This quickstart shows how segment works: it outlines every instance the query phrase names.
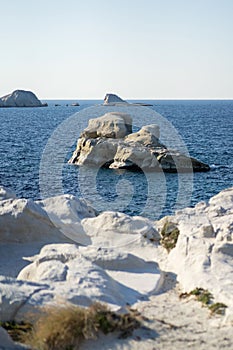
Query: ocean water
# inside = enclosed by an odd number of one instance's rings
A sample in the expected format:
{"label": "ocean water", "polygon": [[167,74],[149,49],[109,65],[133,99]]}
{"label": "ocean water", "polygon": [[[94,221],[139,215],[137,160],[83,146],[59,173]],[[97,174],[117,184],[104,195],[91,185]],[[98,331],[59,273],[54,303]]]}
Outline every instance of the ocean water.
{"label": "ocean water", "polygon": [[[154,106],[149,107],[164,117],[175,129],[186,146],[190,155],[210,165],[212,171],[204,173],[194,173],[193,177],[188,174],[173,174],[155,173],[147,174],[143,172],[117,171],[102,168],[97,171],[92,169],[84,170],[76,166],[66,164],[69,158],[74,150],[78,136],[78,132],[66,154],[61,160],[62,166],[61,188],[48,188],[48,194],[70,193],[86,198],[98,210],[119,210],[131,215],[142,215],[155,219],[168,214],[172,214],[175,210],[187,205],[192,206],[202,200],[207,200],[224,188],[233,186],[233,101],[183,101],[156,100],[147,102]],[[13,189],[19,197],[38,199],[42,197],[40,177],[41,163],[46,145],[51,136],[64,121],[75,113],[102,102],[90,100],[79,101],[80,107],[69,106],[73,101],[63,101],[46,101],[50,105],[45,108],[18,108],[0,109],[0,184]],[[50,173],[57,156],[61,151],[60,146],[55,145],[51,157],[51,164],[46,171]],[[54,172],[52,176],[56,185],[57,177],[61,175]],[[151,123],[155,122],[152,113]],[[43,190],[43,197],[47,195]],[[77,128],[79,131],[81,123]],[[60,105],[55,107],[55,103]]]}

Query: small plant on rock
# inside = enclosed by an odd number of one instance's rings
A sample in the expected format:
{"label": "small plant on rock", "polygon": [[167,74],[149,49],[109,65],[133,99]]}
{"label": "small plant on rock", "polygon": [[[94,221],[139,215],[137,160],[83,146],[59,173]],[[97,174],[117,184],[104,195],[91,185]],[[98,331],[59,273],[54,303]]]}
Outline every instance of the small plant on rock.
{"label": "small plant on rock", "polygon": [[211,314],[225,315],[225,310],[227,307],[228,306],[223,303],[218,302],[216,303],[212,303],[213,297],[213,296],[209,291],[202,288],[195,288],[195,289],[188,293],[182,293],[180,296],[180,298],[186,298],[191,296],[195,296],[197,300],[203,304],[205,307],[206,305],[211,312]]}
{"label": "small plant on rock", "polygon": [[180,233],[178,227],[173,223],[172,222],[166,221],[161,231],[161,235],[162,237],[161,241],[160,241],[164,248],[166,248],[168,252],[175,247],[178,239],[179,233]]}
{"label": "small plant on rock", "polygon": [[209,305],[210,304],[212,299],[213,299],[213,296],[209,291],[202,288],[197,288],[190,292],[190,295],[192,295],[196,296],[197,300],[201,302],[201,303],[205,305]]}
{"label": "small plant on rock", "polygon": [[225,309],[228,307],[223,303],[218,302],[216,303],[215,303],[209,306],[209,310],[210,310],[212,314],[224,315],[225,313]]}

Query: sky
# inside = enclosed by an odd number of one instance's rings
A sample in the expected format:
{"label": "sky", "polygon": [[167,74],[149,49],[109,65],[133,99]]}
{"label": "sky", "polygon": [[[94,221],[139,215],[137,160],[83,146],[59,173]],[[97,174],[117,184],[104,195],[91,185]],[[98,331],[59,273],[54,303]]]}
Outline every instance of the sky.
{"label": "sky", "polygon": [[0,0],[0,41],[1,45],[0,62],[0,97],[17,89],[31,90],[41,99],[102,99],[106,93],[115,93],[126,99],[233,99],[233,0],[65,0]]}

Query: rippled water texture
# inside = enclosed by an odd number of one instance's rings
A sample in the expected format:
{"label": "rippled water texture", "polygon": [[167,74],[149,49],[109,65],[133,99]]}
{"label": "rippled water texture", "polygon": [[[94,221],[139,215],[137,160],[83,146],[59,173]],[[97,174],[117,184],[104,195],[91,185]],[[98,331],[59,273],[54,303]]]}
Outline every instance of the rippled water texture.
{"label": "rippled water texture", "polygon": [[[212,171],[205,173],[195,173],[193,181],[193,192],[190,201],[190,206],[202,200],[206,200],[223,189],[232,186],[233,154],[233,144],[232,140],[233,128],[233,101],[148,101],[153,104],[152,108],[173,124],[185,143],[191,156],[195,157],[211,165]],[[54,107],[55,101],[49,101],[49,108],[18,108],[0,109],[1,136],[0,143],[0,183],[15,190],[18,196],[23,197],[37,199],[41,198],[39,183],[39,173],[41,158],[45,147],[54,130],[67,118],[73,114],[100,101],[80,101],[80,107],[65,106],[71,101],[58,101],[62,106]],[[141,172],[135,173],[127,171],[116,171],[105,169],[99,169],[96,179],[96,189],[95,193],[88,185],[88,181],[92,181],[92,170],[80,174],[79,168],[66,163],[73,151],[78,137],[78,132],[72,146],[67,153],[63,166],[63,176],[62,180],[63,192],[81,195],[89,200],[98,210],[120,210],[132,215],[142,214],[155,219],[163,215],[172,213],[175,208],[182,207],[182,202],[177,201],[178,183],[178,174],[152,174],[155,186],[148,188],[148,175]],[[102,198],[107,207],[99,206],[98,198]],[[182,181],[190,180],[187,174],[182,174]],[[80,178],[85,182],[85,188],[80,189]],[[116,199],[121,203],[120,208],[115,205]],[[60,151],[59,147],[55,150],[58,156]],[[155,122],[152,115],[151,123]],[[85,179],[80,177],[85,175]]]}

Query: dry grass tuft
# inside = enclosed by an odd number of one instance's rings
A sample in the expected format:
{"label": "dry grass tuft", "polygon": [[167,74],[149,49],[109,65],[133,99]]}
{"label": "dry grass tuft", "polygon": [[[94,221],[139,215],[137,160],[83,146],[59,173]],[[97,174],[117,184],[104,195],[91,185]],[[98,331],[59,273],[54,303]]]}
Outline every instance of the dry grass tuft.
{"label": "dry grass tuft", "polygon": [[121,315],[111,311],[110,311],[105,305],[98,303],[96,303],[88,308],[84,308],[76,306],[52,307],[47,308],[43,314],[38,319],[33,326],[33,329],[28,333],[23,341],[34,349],[39,350],[77,350],[82,341],[86,339],[92,339],[96,337],[98,332],[101,331],[105,334],[115,331],[121,331],[121,336],[125,337],[131,334],[134,329],[139,327],[141,324],[137,316],[131,310],[129,313]]}
{"label": "dry grass tuft", "polygon": [[25,335],[26,334],[32,330],[32,324],[28,322],[20,322],[18,323],[14,321],[10,321],[12,322],[0,322],[0,326],[4,328],[8,333],[14,341],[19,342],[23,339],[24,339]]}

